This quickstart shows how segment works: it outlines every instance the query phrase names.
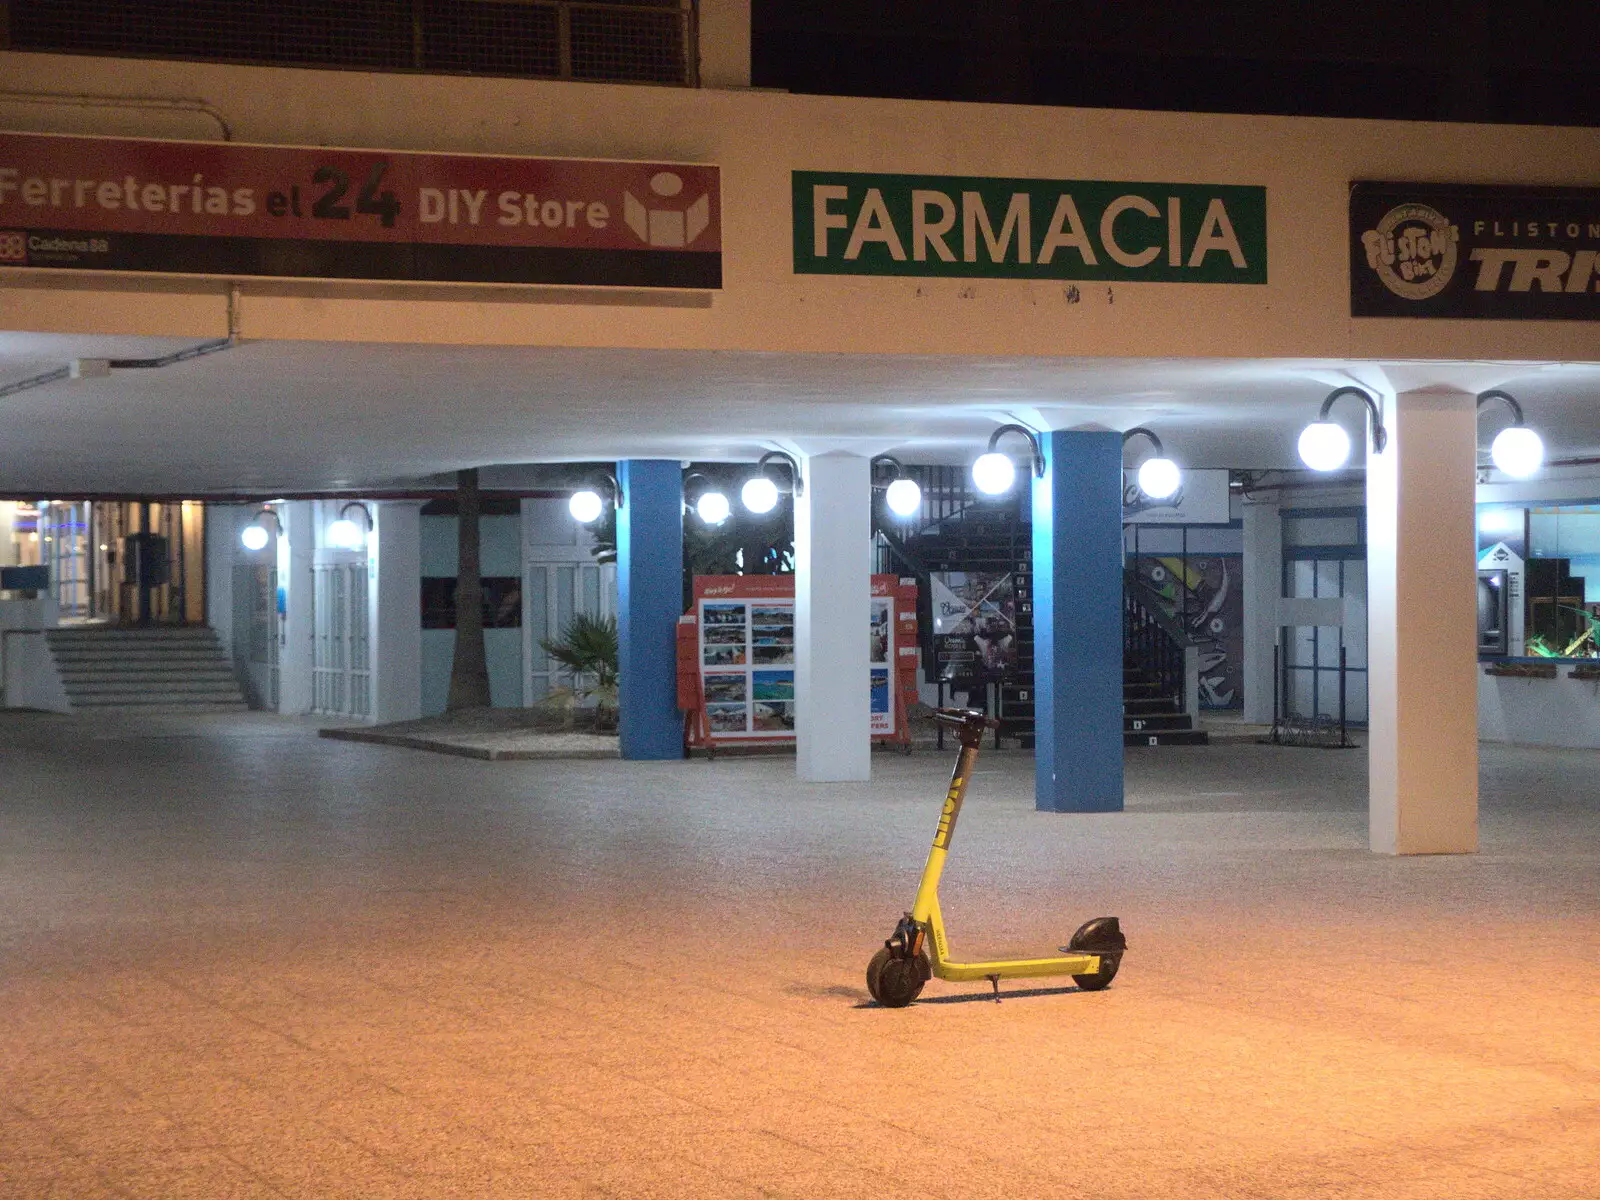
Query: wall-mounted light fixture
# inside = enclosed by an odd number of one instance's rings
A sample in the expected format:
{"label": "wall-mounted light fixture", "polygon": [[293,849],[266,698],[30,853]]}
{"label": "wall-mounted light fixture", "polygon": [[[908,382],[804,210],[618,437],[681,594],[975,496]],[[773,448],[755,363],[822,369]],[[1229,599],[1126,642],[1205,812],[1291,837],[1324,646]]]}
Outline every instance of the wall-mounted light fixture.
{"label": "wall-mounted light fixture", "polygon": [[973,464],[971,473],[974,484],[980,492],[989,495],[999,495],[1008,491],[1015,483],[1016,467],[1011,458],[996,449],[1002,435],[1013,432],[1027,438],[1031,452],[1031,463],[1034,477],[1042,478],[1045,472],[1044,458],[1036,434],[1025,426],[1014,422],[997,427],[990,436],[986,451]]}
{"label": "wall-mounted light fixture", "polygon": [[[364,504],[352,500],[341,507],[338,517],[328,528],[328,539],[331,546],[341,549],[360,550],[375,527],[371,513]],[[360,512],[362,519],[360,524],[350,518],[349,514],[353,510]]]}
{"label": "wall-mounted light fixture", "polygon": [[[275,510],[269,506],[263,506],[251,521],[240,532],[240,540],[245,549],[252,552],[258,552],[266,547],[274,534],[282,536],[281,522]],[[272,529],[268,530],[266,522],[271,519]]]}
{"label": "wall-mounted light fixture", "polygon": [[1506,474],[1516,478],[1527,478],[1536,473],[1543,464],[1545,451],[1542,439],[1537,432],[1526,426],[1522,408],[1514,398],[1503,390],[1493,389],[1482,393],[1476,398],[1479,414],[1486,403],[1495,400],[1503,401],[1512,413],[1512,424],[1500,431],[1491,444],[1491,459],[1496,467]]}
{"label": "wall-mounted light fixture", "polygon": [[714,526],[720,525],[728,519],[732,510],[727,495],[721,490],[721,486],[701,472],[692,471],[684,476],[683,484],[685,501],[703,523]]}
{"label": "wall-mounted light fixture", "polygon": [[1300,458],[1309,468],[1321,472],[1337,470],[1348,461],[1352,446],[1349,435],[1344,428],[1328,419],[1333,403],[1345,395],[1358,396],[1366,405],[1370,422],[1373,451],[1382,454],[1387,442],[1387,435],[1377,403],[1373,396],[1360,387],[1344,386],[1330,393],[1322,403],[1317,421],[1306,426],[1299,437],[1297,446]]}
{"label": "wall-mounted light fixture", "polygon": [[625,502],[622,488],[615,474],[609,471],[601,471],[597,477],[595,486],[587,486],[576,491],[569,497],[569,512],[577,522],[588,524],[600,518],[608,498],[615,509],[623,508]]}
{"label": "wall-mounted light fixture", "polygon": [[1166,457],[1161,440],[1153,431],[1144,427],[1134,427],[1123,433],[1124,447],[1133,438],[1143,436],[1151,442],[1154,454],[1140,465],[1136,474],[1137,485],[1145,495],[1157,500],[1166,499],[1176,493],[1182,482],[1181,470],[1174,461]]}
{"label": "wall-mounted light fixture", "polygon": [[[803,496],[803,486],[799,464],[794,457],[781,450],[772,450],[763,454],[757,461],[755,474],[743,484],[741,491],[741,502],[751,513],[762,514],[770,512],[777,504],[782,492],[787,491],[794,496]],[[768,465],[775,460],[780,460],[788,467],[789,477],[787,484],[782,486],[772,478]]]}
{"label": "wall-mounted light fixture", "polygon": [[869,465],[873,473],[881,465],[888,467],[891,473],[884,487],[886,505],[893,514],[907,520],[922,511],[922,495],[920,485],[906,475],[904,466],[895,456],[885,454],[874,457]]}

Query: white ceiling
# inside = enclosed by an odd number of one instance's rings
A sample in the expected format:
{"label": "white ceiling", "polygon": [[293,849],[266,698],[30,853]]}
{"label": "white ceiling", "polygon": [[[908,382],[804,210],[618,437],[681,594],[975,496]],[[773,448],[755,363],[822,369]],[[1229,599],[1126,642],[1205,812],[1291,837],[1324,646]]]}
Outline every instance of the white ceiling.
{"label": "white ceiling", "polygon": [[[1331,387],[1354,381],[1392,391],[1441,382],[1474,391],[1504,386],[1518,397],[1557,457],[1600,454],[1600,365],[1465,363],[1349,364],[1321,361],[992,359],[964,357],[784,354],[249,341],[213,355],[158,369],[116,371],[105,379],[64,380],[0,398],[0,494],[267,492],[406,485],[461,467],[637,457],[748,460],[767,448],[892,452],[911,462],[967,462],[999,421],[1017,419],[1038,428],[1151,426],[1185,465],[1242,468],[1293,467],[1295,436]],[[0,333],[0,386],[84,358],[155,358],[189,344],[174,340]]]}

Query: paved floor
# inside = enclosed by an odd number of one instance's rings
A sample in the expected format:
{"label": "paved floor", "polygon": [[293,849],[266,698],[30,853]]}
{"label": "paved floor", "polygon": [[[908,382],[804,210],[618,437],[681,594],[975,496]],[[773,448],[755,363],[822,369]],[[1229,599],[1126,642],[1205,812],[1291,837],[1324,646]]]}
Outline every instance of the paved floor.
{"label": "paved floor", "polygon": [[930,984],[922,1003],[898,1012],[868,1005],[861,978],[865,960],[909,901],[946,777],[941,756],[878,757],[872,786],[800,786],[789,761],[490,763],[317,739],[309,725],[257,717],[216,719],[188,727],[7,715],[0,729],[0,1195],[200,1197],[1285,1197],[1593,1198],[1600,1184],[1600,754],[1484,748],[1484,853],[1471,857],[1389,860],[1365,852],[1361,753],[1239,746],[1133,752],[1127,814],[1070,818],[1031,811],[1029,762],[1017,753],[985,759],[961,824],[944,896],[958,948],[1004,952],[1052,948],[1086,916],[1120,914],[1133,944],[1121,977],[1106,993],[1015,986],[997,1006],[977,987]]}

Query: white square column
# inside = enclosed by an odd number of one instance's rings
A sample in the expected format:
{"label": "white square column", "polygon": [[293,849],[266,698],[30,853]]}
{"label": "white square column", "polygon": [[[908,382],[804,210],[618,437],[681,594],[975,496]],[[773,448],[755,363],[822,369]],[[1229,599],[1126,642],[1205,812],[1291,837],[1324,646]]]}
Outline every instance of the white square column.
{"label": "white square column", "polygon": [[1270,724],[1274,718],[1274,651],[1279,635],[1279,601],[1283,594],[1282,520],[1278,501],[1246,501],[1243,506],[1243,683],[1243,720],[1253,724]]}
{"label": "white square column", "polygon": [[421,579],[420,502],[392,501],[369,505],[375,523],[368,544],[368,619],[370,663],[372,675],[371,721],[381,723],[415,719],[421,716],[421,625],[418,599]]}
{"label": "white square column", "polygon": [[277,545],[277,585],[284,595],[284,609],[279,625],[279,713],[284,714],[303,714],[311,712],[314,704],[314,596],[315,506],[313,501],[291,501],[277,507],[281,524]]}
{"label": "white square column", "polygon": [[794,503],[795,565],[795,711],[798,778],[813,782],[866,781],[871,777],[869,638],[871,575],[871,494],[868,458],[831,452],[802,460],[802,488]]}
{"label": "white square column", "polygon": [[1369,838],[1373,852],[1392,854],[1469,853],[1478,849],[1478,779],[1475,533],[1476,399],[1472,394],[1451,390],[1401,393],[1387,412],[1388,448],[1367,458],[1369,712]]}

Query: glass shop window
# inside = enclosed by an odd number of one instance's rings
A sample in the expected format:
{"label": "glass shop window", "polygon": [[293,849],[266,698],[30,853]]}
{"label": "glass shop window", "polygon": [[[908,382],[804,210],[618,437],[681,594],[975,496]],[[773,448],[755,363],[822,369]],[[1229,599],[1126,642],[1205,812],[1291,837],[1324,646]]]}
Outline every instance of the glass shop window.
{"label": "glass shop window", "polygon": [[1529,656],[1600,658],[1600,550],[1600,504],[1531,509],[1529,515],[1529,550],[1524,588],[1526,607],[1526,645]]}

